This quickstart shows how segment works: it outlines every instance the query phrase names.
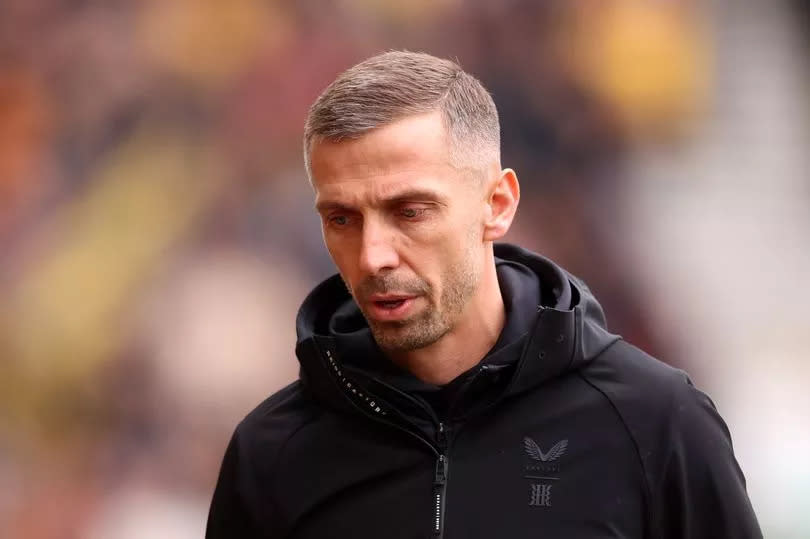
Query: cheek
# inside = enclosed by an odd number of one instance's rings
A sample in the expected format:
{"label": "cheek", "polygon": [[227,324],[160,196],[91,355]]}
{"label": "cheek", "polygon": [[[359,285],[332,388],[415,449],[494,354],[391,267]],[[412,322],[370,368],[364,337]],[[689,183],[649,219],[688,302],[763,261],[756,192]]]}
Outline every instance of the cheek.
{"label": "cheek", "polygon": [[414,249],[415,256],[412,257],[414,268],[421,277],[429,282],[435,292],[440,294],[443,288],[448,286],[447,280],[452,278],[458,271],[459,266],[470,265],[474,251],[475,230],[471,229],[469,223],[464,223],[445,230],[440,234],[434,234],[428,243],[421,244],[425,249]]}
{"label": "cheek", "polygon": [[444,230],[438,239],[441,244],[441,248],[448,258],[456,258],[468,256],[470,249],[481,243],[483,226],[480,216],[470,211],[460,215],[450,224]]}
{"label": "cheek", "polygon": [[330,237],[329,233],[324,233],[324,242],[328,252],[338,270],[341,275],[347,282],[352,283],[354,276],[354,265],[352,261],[357,260],[354,252],[352,243],[343,238]]}

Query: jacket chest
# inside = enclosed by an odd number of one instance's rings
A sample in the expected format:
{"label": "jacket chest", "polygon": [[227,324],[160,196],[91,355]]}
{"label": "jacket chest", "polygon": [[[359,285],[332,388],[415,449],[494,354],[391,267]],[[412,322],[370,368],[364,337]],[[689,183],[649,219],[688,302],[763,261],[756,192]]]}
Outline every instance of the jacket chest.
{"label": "jacket chest", "polygon": [[[636,451],[608,408],[581,402],[557,407],[554,415],[533,412],[539,404],[548,404],[548,395],[539,402],[531,397],[498,407],[498,411],[450,428],[442,471],[443,486],[437,490],[437,454],[408,434],[377,428],[352,435],[338,427],[317,446],[332,440],[333,456],[291,464],[284,469],[306,471],[308,486],[282,500],[294,537],[409,538],[441,537],[445,539],[537,537],[540,532],[547,537],[643,537],[646,515],[641,474]],[[280,484],[290,484],[283,471]],[[306,449],[296,452],[306,461]]]}

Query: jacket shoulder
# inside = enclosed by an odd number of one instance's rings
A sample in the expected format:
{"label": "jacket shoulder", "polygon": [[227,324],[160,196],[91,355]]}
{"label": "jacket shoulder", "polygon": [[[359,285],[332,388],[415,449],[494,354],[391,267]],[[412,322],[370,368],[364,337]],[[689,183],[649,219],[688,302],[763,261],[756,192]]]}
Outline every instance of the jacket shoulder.
{"label": "jacket shoulder", "polygon": [[590,362],[580,373],[584,380],[603,395],[613,408],[634,444],[641,464],[652,489],[657,482],[661,472],[660,463],[666,461],[664,453],[671,444],[671,438],[679,429],[691,427],[682,425],[678,421],[678,412],[696,406],[695,390],[685,372],[668,365],[623,340],[618,340]]}
{"label": "jacket shoulder", "polygon": [[[278,459],[288,441],[302,428],[318,416],[318,412],[299,380],[288,385],[267,398],[248,414],[237,426],[225,452],[209,512],[206,534],[206,538],[233,537],[260,537],[280,535],[283,524],[278,508],[278,502],[273,494],[273,483]],[[267,528],[267,522],[272,522],[272,529]]]}
{"label": "jacket shoulder", "polygon": [[632,402],[647,406],[647,413],[665,412],[678,398],[688,398],[689,388],[693,386],[688,376],[683,370],[677,369],[655,358],[638,348],[620,339],[603,351],[581,371],[582,375],[612,400]]}
{"label": "jacket shoulder", "polygon": [[636,449],[638,460],[645,476],[650,513],[650,524],[658,537],[762,537],[745,488],[745,479],[734,455],[729,430],[709,397],[695,387],[685,372],[667,365],[621,339],[608,348],[581,371],[582,378],[604,395],[619,416]]}
{"label": "jacket shoulder", "polygon": [[272,478],[279,458],[288,442],[304,427],[317,419],[320,412],[299,380],[291,383],[270,396],[248,413],[235,429],[225,457],[239,463],[239,468],[252,476],[251,480]]}
{"label": "jacket shoulder", "polygon": [[239,438],[242,444],[252,446],[256,443],[260,443],[262,452],[279,448],[299,429],[319,415],[319,409],[301,384],[300,380],[296,380],[272,394],[246,415],[236,428],[235,436]]}
{"label": "jacket shoulder", "polygon": [[700,425],[683,421],[687,415],[700,421],[708,419],[700,410],[708,403],[714,408],[707,396],[695,388],[685,372],[668,365],[623,340],[619,340],[605,350],[579,372],[586,382],[603,394],[618,415],[635,444],[648,476],[656,474],[657,462],[671,445],[673,437],[690,432]]}

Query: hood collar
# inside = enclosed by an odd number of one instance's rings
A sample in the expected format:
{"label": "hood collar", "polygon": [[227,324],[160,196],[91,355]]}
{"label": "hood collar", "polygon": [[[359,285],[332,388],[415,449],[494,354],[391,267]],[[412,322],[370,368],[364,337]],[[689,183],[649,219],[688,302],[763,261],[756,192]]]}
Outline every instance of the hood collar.
{"label": "hood collar", "polygon": [[[581,367],[620,338],[608,332],[602,308],[584,283],[547,258],[511,244],[496,244],[495,257],[522,264],[539,277],[542,303],[537,305],[536,317],[505,393],[510,395],[523,392],[567,371]],[[339,407],[350,406],[356,398],[356,387],[343,371],[337,345],[329,330],[333,315],[353,300],[339,275],[334,275],[315,287],[302,304],[296,322],[298,341],[296,353],[301,364],[301,380],[319,397]],[[369,405],[361,399],[360,405]]]}

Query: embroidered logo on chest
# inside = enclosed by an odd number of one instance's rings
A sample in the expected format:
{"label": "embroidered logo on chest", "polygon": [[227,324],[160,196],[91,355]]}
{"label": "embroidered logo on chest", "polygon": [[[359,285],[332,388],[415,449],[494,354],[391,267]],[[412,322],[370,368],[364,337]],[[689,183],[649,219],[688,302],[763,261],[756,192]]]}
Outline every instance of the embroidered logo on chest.
{"label": "embroidered logo on chest", "polygon": [[547,451],[543,451],[539,445],[530,437],[524,437],[524,449],[531,461],[525,465],[525,478],[532,480],[529,485],[529,496],[528,505],[538,507],[552,507],[552,492],[553,482],[559,480],[560,465],[558,461],[566,452],[568,445],[568,439],[561,440],[552,445]]}

